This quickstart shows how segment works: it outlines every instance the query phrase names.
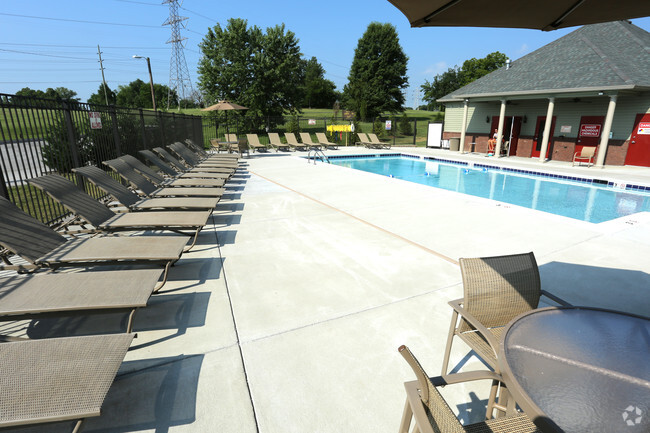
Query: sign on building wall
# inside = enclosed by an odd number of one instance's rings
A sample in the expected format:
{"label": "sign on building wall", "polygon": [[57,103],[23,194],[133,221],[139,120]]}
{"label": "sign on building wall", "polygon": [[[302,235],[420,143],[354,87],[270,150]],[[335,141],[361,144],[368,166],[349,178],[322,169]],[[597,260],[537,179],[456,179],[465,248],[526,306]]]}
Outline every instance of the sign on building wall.
{"label": "sign on building wall", "polygon": [[650,135],[650,122],[639,122],[638,127],[638,131],[636,132],[640,135]]}
{"label": "sign on building wall", "polygon": [[582,124],[580,127],[580,131],[579,136],[582,137],[598,137],[600,136],[601,126],[600,124]]}
{"label": "sign on building wall", "polygon": [[569,125],[562,125],[560,129],[560,132],[563,133],[571,133],[572,127]]}
{"label": "sign on building wall", "polygon": [[98,112],[89,112],[90,125],[91,129],[101,129],[102,127],[101,118],[101,114]]}

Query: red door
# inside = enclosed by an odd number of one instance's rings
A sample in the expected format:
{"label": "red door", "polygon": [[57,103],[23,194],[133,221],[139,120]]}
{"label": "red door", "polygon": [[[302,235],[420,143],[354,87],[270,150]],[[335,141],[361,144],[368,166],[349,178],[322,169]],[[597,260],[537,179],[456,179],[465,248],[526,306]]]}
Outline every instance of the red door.
{"label": "red door", "polygon": [[[509,140],[510,144],[507,156],[512,156],[516,155],[517,145],[522,123],[522,117],[517,116],[513,117],[507,115],[504,119],[504,124],[502,133],[503,135],[503,143]],[[498,127],[499,116],[493,116],[492,121],[489,138],[491,138]],[[502,146],[502,152],[505,152],[504,148]]]}
{"label": "red door", "polygon": [[[533,145],[532,150],[531,157],[538,157],[540,156],[543,138],[543,134],[546,123],[546,116],[537,116],[537,122],[535,131],[535,135],[533,139]],[[545,157],[547,160],[553,139],[555,123],[556,119],[554,115],[551,120],[551,125],[548,144]]]}
{"label": "red door", "polygon": [[631,135],[628,151],[626,156],[625,165],[630,165],[650,167],[650,114],[637,114],[635,121],[634,128]]}
{"label": "red door", "polygon": [[602,128],[604,121],[604,116],[582,116],[581,118],[575,150],[575,152],[580,152],[584,146],[598,146],[600,141]]}

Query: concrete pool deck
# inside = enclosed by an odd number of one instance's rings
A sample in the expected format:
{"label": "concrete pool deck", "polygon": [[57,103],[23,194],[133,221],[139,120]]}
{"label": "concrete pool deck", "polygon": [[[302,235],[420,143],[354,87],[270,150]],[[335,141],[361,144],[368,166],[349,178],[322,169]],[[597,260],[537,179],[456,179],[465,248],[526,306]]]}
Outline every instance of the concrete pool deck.
{"label": "concrete pool deck", "polygon": [[[169,282],[136,317],[135,330],[138,334],[108,395],[102,416],[86,420],[85,432],[384,432],[397,432],[404,403],[403,382],[415,378],[396,348],[407,343],[431,375],[439,374],[451,313],[447,301],[463,296],[458,258],[534,251],[540,268],[542,287],[576,305],[596,306],[648,315],[650,301],[650,213],[638,214],[598,225],[323,163],[307,164],[305,152],[251,154],[227,186],[227,192],[194,248],[171,269]],[[578,173],[595,173],[650,185],[650,169],[571,167],[567,164],[487,157],[413,148],[395,148],[390,151],[480,160]],[[464,421],[479,419],[487,397],[489,383],[445,387],[443,394]],[[121,319],[108,315],[57,322],[68,334],[118,330]],[[451,365],[462,370],[483,369],[484,365],[458,340],[453,345]],[[379,152],[358,148],[327,151],[334,155]]]}

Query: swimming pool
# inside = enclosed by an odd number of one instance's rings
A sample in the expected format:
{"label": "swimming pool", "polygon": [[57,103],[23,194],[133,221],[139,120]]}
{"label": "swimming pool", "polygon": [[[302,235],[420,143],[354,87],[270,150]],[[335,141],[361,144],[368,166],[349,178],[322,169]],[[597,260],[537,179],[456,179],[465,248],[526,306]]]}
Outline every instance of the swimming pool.
{"label": "swimming pool", "polygon": [[494,200],[593,223],[598,223],[644,211],[650,211],[650,193],[632,191],[567,179],[553,179],[533,174],[516,174],[489,168],[445,163],[431,160],[424,160],[407,157],[370,157],[330,159],[331,163],[338,165],[392,177],[443,189]]}

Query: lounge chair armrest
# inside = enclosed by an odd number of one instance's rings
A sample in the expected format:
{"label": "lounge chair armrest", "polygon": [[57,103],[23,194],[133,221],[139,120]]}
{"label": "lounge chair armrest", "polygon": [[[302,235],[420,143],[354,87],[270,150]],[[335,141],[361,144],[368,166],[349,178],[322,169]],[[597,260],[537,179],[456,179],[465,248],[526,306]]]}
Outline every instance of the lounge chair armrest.
{"label": "lounge chair armrest", "polygon": [[494,352],[496,357],[498,351],[499,343],[494,336],[490,330],[486,327],[468,311],[462,307],[462,299],[457,299],[459,300],[449,301],[449,305],[464,319],[474,327],[486,340]]}
{"label": "lounge chair armrest", "polygon": [[561,305],[562,306],[573,306],[573,305],[566,301],[544,290],[541,290],[541,293],[548,298]]}
{"label": "lounge chair armrest", "polygon": [[12,270],[16,271],[20,273],[27,272],[33,272],[37,270],[41,269],[41,267],[36,265],[0,265],[0,271],[8,270]]}

